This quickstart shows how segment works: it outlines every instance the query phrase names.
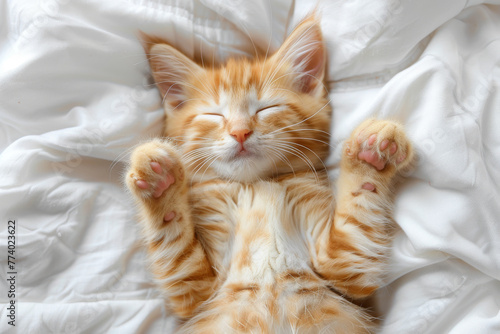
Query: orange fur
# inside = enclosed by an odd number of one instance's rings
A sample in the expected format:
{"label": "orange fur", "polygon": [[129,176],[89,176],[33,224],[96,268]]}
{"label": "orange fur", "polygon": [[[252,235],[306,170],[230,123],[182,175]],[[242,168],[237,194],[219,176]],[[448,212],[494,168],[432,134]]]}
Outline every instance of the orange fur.
{"label": "orange fur", "polygon": [[320,29],[316,18],[312,16],[302,22],[274,55],[266,59],[233,59],[220,68],[203,68],[160,40],[143,36],[153,75],[163,99],[166,116],[165,139],[156,139],[137,148],[132,155],[125,182],[137,201],[154,275],[172,311],[185,321],[179,330],[186,333],[361,333],[373,331],[374,325],[368,313],[353,302],[371,295],[382,282],[387,251],[391,241],[391,187],[398,172],[408,166],[413,156],[411,146],[401,126],[391,121],[368,120],[355,130],[344,146],[340,179],[331,184],[322,161],[327,157],[331,112],[323,86],[326,58]]}

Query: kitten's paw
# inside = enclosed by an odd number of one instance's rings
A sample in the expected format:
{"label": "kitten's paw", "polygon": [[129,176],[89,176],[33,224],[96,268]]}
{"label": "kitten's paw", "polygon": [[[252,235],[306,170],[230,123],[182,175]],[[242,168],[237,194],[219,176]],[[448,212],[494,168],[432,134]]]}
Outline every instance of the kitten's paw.
{"label": "kitten's paw", "polygon": [[157,199],[163,196],[169,191],[173,190],[184,178],[184,171],[175,149],[171,144],[157,139],[137,147],[132,154],[130,167],[126,175],[126,183],[131,192],[137,196],[146,199]]}
{"label": "kitten's paw", "polygon": [[361,124],[353,133],[350,138],[346,143],[344,150],[346,156],[355,161],[360,161],[373,167],[377,170],[381,171],[385,169],[389,166],[393,166],[398,170],[408,166],[412,159],[413,155],[412,146],[406,135],[402,125],[392,121],[369,119]]}

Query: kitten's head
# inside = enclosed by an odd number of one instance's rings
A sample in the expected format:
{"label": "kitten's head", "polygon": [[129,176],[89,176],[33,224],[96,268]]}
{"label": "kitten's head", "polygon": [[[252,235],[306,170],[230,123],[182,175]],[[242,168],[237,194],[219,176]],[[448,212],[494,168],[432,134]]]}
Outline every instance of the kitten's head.
{"label": "kitten's head", "polygon": [[328,155],[329,130],[331,111],[323,83],[326,63],[325,49],[318,21],[313,16],[301,23],[286,40],[276,53],[264,59],[232,59],[219,68],[203,68],[169,45],[150,39],[146,49],[153,76],[162,96],[166,115],[165,135],[177,141],[182,152],[185,164],[192,172],[193,177],[204,178],[220,177],[240,181],[249,181],[289,172],[323,167],[322,160]]}

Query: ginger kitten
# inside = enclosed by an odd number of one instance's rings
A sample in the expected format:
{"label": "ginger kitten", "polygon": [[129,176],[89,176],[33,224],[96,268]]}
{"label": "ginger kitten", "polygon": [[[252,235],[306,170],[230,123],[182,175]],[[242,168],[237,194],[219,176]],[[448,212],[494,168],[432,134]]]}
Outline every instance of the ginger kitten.
{"label": "ginger kitten", "polygon": [[356,129],[344,144],[340,178],[331,184],[322,162],[327,156],[331,113],[323,83],[326,63],[325,49],[318,20],[312,15],[300,23],[275,54],[264,59],[232,59],[219,68],[203,68],[167,44],[151,37],[146,50],[155,81],[163,98],[166,117],[164,138],[156,139],[135,148],[125,180],[137,203],[146,244],[152,263],[152,271],[170,309],[181,319],[180,333],[365,333],[374,330],[372,318],[356,302],[371,295],[381,284],[391,239],[392,184],[399,171],[409,165],[413,155],[411,146],[401,126],[391,121],[367,120]]}

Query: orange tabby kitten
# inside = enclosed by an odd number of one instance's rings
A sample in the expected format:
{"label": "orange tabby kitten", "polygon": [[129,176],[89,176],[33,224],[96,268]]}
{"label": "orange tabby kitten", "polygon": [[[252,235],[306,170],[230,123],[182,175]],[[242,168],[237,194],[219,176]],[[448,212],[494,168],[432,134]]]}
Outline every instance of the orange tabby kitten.
{"label": "orange tabby kitten", "polygon": [[232,59],[220,68],[203,68],[167,44],[151,38],[146,49],[154,78],[163,98],[166,115],[165,139],[154,140],[135,148],[125,180],[140,209],[142,225],[154,275],[172,311],[183,320],[179,331],[186,333],[363,333],[373,331],[372,319],[356,302],[370,295],[380,286],[391,239],[391,186],[397,173],[412,160],[412,149],[401,126],[391,121],[368,120],[358,127],[344,145],[339,181],[331,185],[322,162],[327,156],[331,113],[323,83],[326,63],[325,49],[318,21],[312,15],[300,24],[272,57],[254,60]]}

